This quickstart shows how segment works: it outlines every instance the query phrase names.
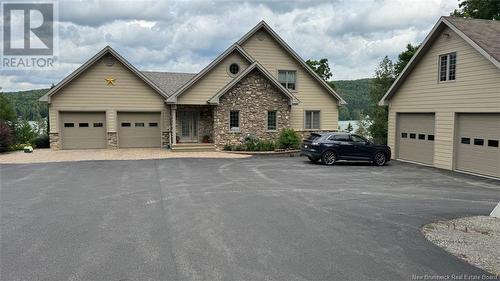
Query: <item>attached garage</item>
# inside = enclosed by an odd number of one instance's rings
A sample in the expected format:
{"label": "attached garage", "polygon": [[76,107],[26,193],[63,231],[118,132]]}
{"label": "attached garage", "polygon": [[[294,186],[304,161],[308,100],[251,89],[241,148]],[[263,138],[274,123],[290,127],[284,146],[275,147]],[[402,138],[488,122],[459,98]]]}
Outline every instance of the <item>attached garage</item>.
{"label": "attached garage", "polygon": [[150,113],[146,112],[118,112],[118,142],[120,148],[152,147],[161,147],[161,114],[157,112]]}
{"label": "attached garage", "polygon": [[61,117],[62,145],[62,149],[85,149],[106,148],[106,120],[104,112],[61,112],[60,117]]}
{"label": "attached garage", "polygon": [[399,113],[397,116],[397,124],[398,158],[404,160],[412,161],[431,165],[433,164],[435,127],[435,115],[430,113],[419,113],[415,114],[411,113]]}
{"label": "attached garage", "polygon": [[474,114],[458,113],[456,117],[456,133],[455,142],[456,154],[455,166],[457,170],[476,173],[496,177],[500,177],[500,150],[499,146],[500,136],[500,113],[484,114]]}

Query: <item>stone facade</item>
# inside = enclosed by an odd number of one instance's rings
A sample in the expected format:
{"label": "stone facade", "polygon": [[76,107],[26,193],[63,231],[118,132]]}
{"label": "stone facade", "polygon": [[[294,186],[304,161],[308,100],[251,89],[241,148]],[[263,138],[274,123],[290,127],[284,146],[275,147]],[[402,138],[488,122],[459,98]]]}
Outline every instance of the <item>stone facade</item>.
{"label": "stone facade", "polygon": [[162,147],[168,147],[166,146],[170,145],[170,131],[163,131],[162,134]]}
{"label": "stone facade", "polygon": [[117,132],[107,132],[107,148],[112,149],[117,149],[118,147],[118,139]]}
{"label": "stone facade", "polygon": [[50,148],[53,150],[59,150],[62,148],[59,133],[49,133]]}
{"label": "stone facade", "polygon": [[[290,111],[289,98],[282,93],[264,76],[258,70],[254,70],[244,78],[225,94],[220,98],[218,106],[214,108],[214,116],[213,120],[214,134],[214,142],[219,149],[226,144],[236,144],[243,143],[246,135],[252,135],[260,139],[276,139],[279,133],[282,128],[290,127]],[[231,110],[238,110],[240,118],[240,132],[231,132],[229,128],[229,116]],[[267,111],[277,111],[277,129],[274,131],[267,131]]]}

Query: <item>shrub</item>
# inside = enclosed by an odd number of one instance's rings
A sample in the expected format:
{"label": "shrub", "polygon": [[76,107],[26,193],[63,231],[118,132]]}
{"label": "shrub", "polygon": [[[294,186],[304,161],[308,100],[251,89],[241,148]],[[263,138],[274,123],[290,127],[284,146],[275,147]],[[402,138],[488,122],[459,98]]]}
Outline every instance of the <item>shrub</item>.
{"label": "shrub", "polygon": [[33,145],[37,148],[48,148],[50,147],[50,143],[49,136],[47,135],[41,135],[37,137],[33,140]]}
{"label": "shrub", "polygon": [[28,121],[24,120],[20,120],[15,126],[15,139],[16,143],[18,143],[31,144],[34,139],[38,136],[38,132],[30,125]]}
{"label": "shrub", "polygon": [[14,142],[14,137],[12,128],[6,123],[0,121],[0,152],[3,152],[7,150]]}
{"label": "shrub", "polygon": [[225,144],[223,148],[223,150],[227,151],[231,151],[232,150],[232,146],[229,144]]}
{"label": "shrub", "polygon": [[279,139],[278,140],[279,148],[286,149],[298,149],[300,145],[300,139],[298,134],[293,129],[289,128],[284,128],[280,133]]}
{"label": "shrub", "polygon": [[10,146],[9,145],[9,150],[14,151],[20,150],[24,150],[24,147],[27,146],[31,146],[31,144],[27,143],[17,143],[15,144],[14,144]]}

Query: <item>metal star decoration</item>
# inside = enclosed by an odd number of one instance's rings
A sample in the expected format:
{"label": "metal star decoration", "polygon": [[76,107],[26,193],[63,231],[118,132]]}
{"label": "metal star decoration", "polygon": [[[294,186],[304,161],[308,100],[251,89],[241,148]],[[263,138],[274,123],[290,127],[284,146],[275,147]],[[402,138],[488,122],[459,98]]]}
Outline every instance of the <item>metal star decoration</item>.
{"label": "metal star decoration", "polygon": [[114,86],[115,85],[115,81],[116,79],[112,77],[106,77],[105,80],[108,86],[110,85]]}

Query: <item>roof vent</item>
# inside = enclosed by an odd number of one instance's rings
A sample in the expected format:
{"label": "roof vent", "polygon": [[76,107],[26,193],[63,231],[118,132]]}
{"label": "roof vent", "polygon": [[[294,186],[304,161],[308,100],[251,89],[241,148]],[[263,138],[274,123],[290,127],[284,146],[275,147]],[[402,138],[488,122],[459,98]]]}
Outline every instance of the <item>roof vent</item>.
{"label": "roof vent", "polygon": [[113,57],[109,56],[105,57],[104,61],[107,66],[110,67],[114,65],[115,63],[115,59]]}
{"label": "roof vent", "polygon": [[265,35],[262,31],[257,34],[257,39],[260,41],[264,41],[265,39]]}

